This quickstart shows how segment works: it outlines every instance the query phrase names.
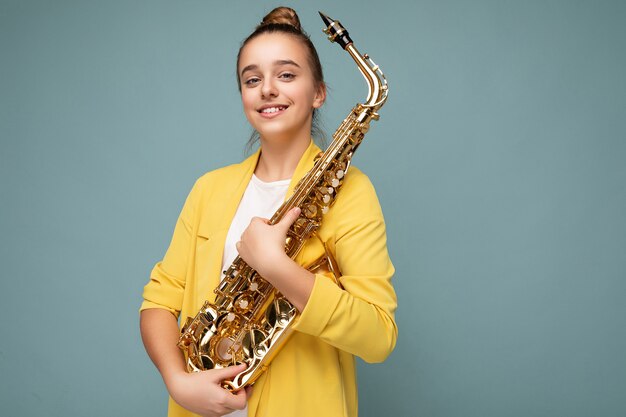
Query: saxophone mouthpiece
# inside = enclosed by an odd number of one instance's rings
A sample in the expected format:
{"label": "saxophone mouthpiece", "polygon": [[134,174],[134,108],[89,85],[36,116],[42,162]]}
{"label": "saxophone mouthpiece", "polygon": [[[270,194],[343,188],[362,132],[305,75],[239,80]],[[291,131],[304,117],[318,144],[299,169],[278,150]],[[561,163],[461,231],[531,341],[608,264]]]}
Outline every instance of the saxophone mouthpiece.
{"label": "saxophone mouthpiece", "polygon": [[325,14],[320,11],[318,11],[318,12],[324,23],[327,27],[331,25],[334,21],[334,20],[329,17]]}
{"label": "saxophone mouthpiece", "polygon": [[318,12],[324,23],[327,27],[323,31],[328,35],[328,39],[332,42],[336,42],[344,49],[353,42],[349,35],[348,31],[342,26],[340,22],[331,18],[325,14],[320,11]]}

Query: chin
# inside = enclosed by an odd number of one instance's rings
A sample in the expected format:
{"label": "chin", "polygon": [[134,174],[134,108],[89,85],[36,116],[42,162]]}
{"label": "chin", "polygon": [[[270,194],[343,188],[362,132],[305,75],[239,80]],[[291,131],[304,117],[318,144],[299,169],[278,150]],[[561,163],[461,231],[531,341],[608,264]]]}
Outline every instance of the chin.
{"label": "chin", "polygon": [[294,136],[292,131],[284,128],[284,127],[277,123],[273,124],[269,123],[265,123],[257,126],[256,129],[259,134],[264,138],[283,141],[286,138],[290,138]]}

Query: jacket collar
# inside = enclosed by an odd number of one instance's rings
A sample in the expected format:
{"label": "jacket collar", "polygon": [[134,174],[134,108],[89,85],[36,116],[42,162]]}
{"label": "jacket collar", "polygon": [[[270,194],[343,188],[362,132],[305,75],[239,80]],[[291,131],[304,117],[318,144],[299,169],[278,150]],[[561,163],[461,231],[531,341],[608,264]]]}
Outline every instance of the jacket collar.
{"label": "jacket collar", "polygon": [[312,140],[308,147],[302,156],[295,170],[290,183],[288,190],[286,194],[286,199],[290,197],[293,193],[297,184],[306,174],[314,165],[314,160],[317,155],[321,150]]}

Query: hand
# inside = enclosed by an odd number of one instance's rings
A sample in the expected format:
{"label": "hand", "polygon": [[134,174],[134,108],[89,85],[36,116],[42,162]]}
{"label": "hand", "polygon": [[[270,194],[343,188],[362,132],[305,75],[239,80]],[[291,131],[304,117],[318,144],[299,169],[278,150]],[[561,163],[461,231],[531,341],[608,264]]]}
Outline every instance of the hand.
{"label": "hand", "polygon": [[246,365],[238,365],[220,369],[215,369],[193,373],[182,372],[173,376],[167,384],[168,391],[174,400],[180,405],[188,410],[205,417],[216,417],[233,412],[235,410],[245,408],[249,392],[248,390],[241,390],[233,393],[221,387],[221,382],[225,380],[230,379],[245,370]]}
{"label": "hand", "polygon": [[296,207],[287,212],[280,222],[274,225],[268,225],[269,220],[257,217],[253,218],[249,225],[243,233],[240,240],[236,245],[240,257],[249,265],[257,271],[266,279],[271,278],[275,269],[280,267],[281,262],[288,261],[289,259],[285,252],[285,242],[288,229],[293,224],[300,214],[300,209]]}

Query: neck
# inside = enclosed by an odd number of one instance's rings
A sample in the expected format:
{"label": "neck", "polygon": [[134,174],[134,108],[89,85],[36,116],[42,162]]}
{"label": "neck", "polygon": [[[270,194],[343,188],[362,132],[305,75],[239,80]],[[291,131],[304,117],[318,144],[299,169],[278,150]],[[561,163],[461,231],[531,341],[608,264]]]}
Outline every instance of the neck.
{"label": "neck", "polygon": [[261,137],[261,153],[254,174],[263,181],[269,182],[287,179],[291,178],[302,156],[310,144],[310,137],[302,137],[301,139],[285,142],[273,142],[265,140]]}

